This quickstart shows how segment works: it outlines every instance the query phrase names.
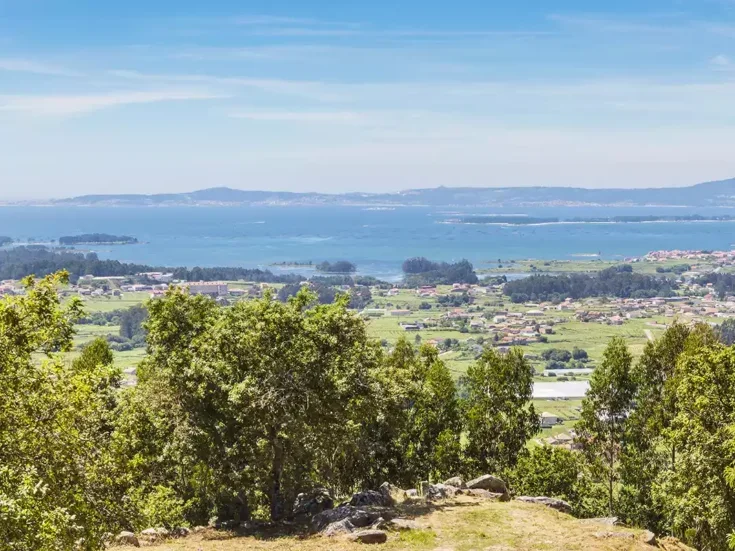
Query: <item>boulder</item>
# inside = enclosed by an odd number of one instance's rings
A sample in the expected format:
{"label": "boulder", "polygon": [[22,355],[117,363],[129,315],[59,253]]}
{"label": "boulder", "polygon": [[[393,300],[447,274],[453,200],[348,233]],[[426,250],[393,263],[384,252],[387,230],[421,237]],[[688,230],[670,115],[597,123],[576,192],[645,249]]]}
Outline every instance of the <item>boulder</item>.
{"label": "boulder", "polygon": [[144,530],[139,535],[144,539],[149,542],[153,542],[161,540],[167,538],[172,534],[165,528],[161,527],[153,528],[152,527]]}
{"label": "boulder", "polygon": [[408,489],[410,490],[406,490],[406,496],[409,498],[415,498],[419,497],[419,493],[418,492],[416,489]]}
{"label": "boulder", "polygon": [[120,545],[127,545],[136,547],[140,547],[139,540],[133,532],[125,531],[121,531],[115,538],[115,542]]}
{"label": "boulder", "polygon": [[560,512],[568,514],[571,514],[572,508],[570,504],[560,499],[541,496],[536,497],[522,496],[515,499],[519,501],[547,506]]}
{"label": "boulder", "polygon": [[352,507],[369,506],[390,506],[394,505],[393,499],[389,496],[380,491],[367,490],[365,491],[359,492],[353,495],[349,503]]}
{"label": "boulder", "polygon": [[583,519],[578,522],[585,524],[596,524],[612,526],[616,526],[620,524],[618,517],[600,517],[596,518]]}
{"label": "boulder", "polygon": [[173,537],[186,537],[190,535],[192,531],[189,528],[185,527],[178,527],[171,530],[170,535]]}
{"label": "boulder", "polygon": [[402,503],[407,500],[407,495],[404,490],[387,482],[385,482],[380,486],[379,491],[385,498],[385,505],[392,506]]}
{"label": "boulder", "polygon": [[321,513],[322,511],[334,508],[334,500],[326,489],[322,488],[318,488],[311,491],[298,494],[294,503],[293,510],[293,514],[297,516],[305,515],[312,516]]}
{"label": "boulder", "polygon": [[354,507],[349,505],[345,505],[334,509],[326,510],[312,517],[311,528],[313,532],[324,532],[331,524],[347,519],[353,527],[360,528],[369,526],[382,516],[384,518],[393,516],[388,511]]}
{"label": "boulder", "polygon": [[504,502],[510,500],[510,496],[506,493],[499,493],[491,492],[487,490],[479,489],[472,489],[466,491],[468,494],[479,498]]}
{"label": "boulder", "polygon": [[468,489],[478,489],[487,490],[494,493],[507,493],[507,487],[504,481],[501,479],[492,475],[484,475],[468,482],[466,485]]}
{"label": "boulder", "polygon": [[456,496],[457,490],[455,487],[442,484],[437,484],[435,485],[430,485],[425,495],[427,500],[433,501],[450,498]]}
{"label": "boulder", "polygon": [[325,537],[331,537],[351,533],[355,531],[356,529],[355,525],[351,523],[349,519],[346,518],[332,523],[327,526],[322,533]]}
{"label": "boulder", "polygon": [[639,540],[644,544],[652,546],[656,546],[656,537],[654,533],[648,530],[644,530],[639,536]]}
{"label": "boulder", "polygon": [[443,482],[444,485],[451,486],[456,488],[463,489],[467,488],[467,486],[461,477],[457,476],[458,477],[453,477],[448,479]]}
{"label": "boulder", "polygon": [[349,539],[352,541],[367,544],[376,544],[385,543],[387,540],[387,536],[386,532],[379,530],[361,530],[363,531],[356,532],[351,535]]}

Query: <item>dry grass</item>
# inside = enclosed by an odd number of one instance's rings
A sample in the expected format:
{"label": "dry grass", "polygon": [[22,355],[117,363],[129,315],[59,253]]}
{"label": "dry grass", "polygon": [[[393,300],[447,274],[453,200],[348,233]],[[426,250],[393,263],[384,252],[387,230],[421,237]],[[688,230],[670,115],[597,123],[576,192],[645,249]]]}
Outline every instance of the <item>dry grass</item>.
{"label": "dry grass", "polygon": [[[586,523],[542,506],[517,502],[505,503],[489,502],[466,497],[450,503],[430,508],[406,510],[406,516],[413,516],[420,526],[420,530],[390,534],[387,544],[375,548],[387,550],[438,551],[542,551],[558,550],[581,551],[642,551],[655,549],[634,539],[613,537],[603,538],[595,535],[604,532],[629,532],[637,535],[639,531]],[[291,550],[304,551],[345,551],[365,549],[364,545],[350,542],[340,538],[278,536],[268,537],[237,537],[223,532],[205,532],[183,539],[159,544],[148,548],[157,551],[281,551]]]}

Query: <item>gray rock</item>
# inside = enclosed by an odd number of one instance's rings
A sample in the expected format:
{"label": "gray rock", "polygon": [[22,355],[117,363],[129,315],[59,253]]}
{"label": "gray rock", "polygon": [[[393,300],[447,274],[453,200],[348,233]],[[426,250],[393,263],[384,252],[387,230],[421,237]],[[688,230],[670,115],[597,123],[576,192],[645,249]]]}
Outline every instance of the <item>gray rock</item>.
{"label": "gray rock", "polygon": [[468,482],[466,485],[468,489],[481,489],[496,493],[507,493],[507,488],[505,482],[501,479],[492,475],[484,475]]}
{"label": "gray rock", "polygon": [[598,524],[603,525],[614,526],[619,525],[619,517],[600,517],[596,518],[583,519],[578,522],[585,524]]}
{"label": "gray rock", "polygon": [[655,546],[657,543],[655,534],[649,530],[645,530],[639,537],[639,540],[643,543],[647,545]]}
{"label": "gray rock", "polygon": [[312,516],[321,513],[322,511],[334,508],[334,500],[326,489],[322,488],[318,488],[311,491],[298,494],[293,507],[293,514],[297,516],[305,515]]}
{"label": "gray rock", "polygon": [[334,522],[328,525],[322,534],[327,537],[331,537],[345,534],[354,532],[356,529],[355,525],[351,523],[349,519],[346,518],[341,520]]}
{"label": "gray rock", "polygon": [[407,497],[411,498],[415,498],[419,496],[419,494],[417,490],[415,489],[408,489],[410,490],[406,490],[406,493]]}
{"label": "gray rock", "polygon": [[442,484],[437,484],[435,485],[430,485],[425,495],[426,499],[432,501],[450,498],[456,496],[457,490],[455,487]]}
{"label": "gray rock", "polygon": [[451,486],[456,488],[463,489],[468,488],[464,481],[461,477],[457,476],[444,481],[443,485]]}
{"label": "gray rock", "polygon": [[369,506],[390,506],[394,505],[393,499],[380,491],[367,490],[365,491],[359,492],[353,495],[349,503],[352,507]]}
{"label": "gray rock", "polygon": [[356,532],[351,535],[349,539],[352,541],[367,544],[376,544],[385,543],[387,540],[387,536],[386,532],[379,530],[361,530],[363,531]]}
{"label": "gray rock", "polygon": [[355,527],[360,528],[369,526],[382,516],[384,517],[392,517],[389,512],[381,510],[364,509],[347,505],[332,509],[326,510],[312,517],[311,527],[314,532],[323,532],[333,523],[347,519]]}
{"label": "gray rock", "polygon": [[404,490],[387,482],[385,482],[380,486],[379,491],[385,498],[385,505],[391,506],[402,503],[407,500],[407,495]]}
{"label": "gray rock", "polygon": [[133,532],[125,531],[121,531],[115,538],[115,542],[121,545],[128,545],[137,547],[141,547],[138,539]]}
{"label": "gray rock", "polygon": [[148,528],[144,530],[140,533],[141,537],[147,541],[152,542],[164,539],[171,535],[169,531],[165,528],[161,527],[155,528]]}
{"label": "gray rock", "polygon": [[568,514],[571,514],[572,508],[570,504],[560,499],[541,496],[536,497],[522,496],[515,499],[519,501],[547,506],[560,512]]}
{"label": "gray rock", "polygon": [[178,528],[174,528],[171,532],[171,536],[176,537],[186,537],[190,535],[191,534],[191,530],[189,528],[185,527],[176,527]]}

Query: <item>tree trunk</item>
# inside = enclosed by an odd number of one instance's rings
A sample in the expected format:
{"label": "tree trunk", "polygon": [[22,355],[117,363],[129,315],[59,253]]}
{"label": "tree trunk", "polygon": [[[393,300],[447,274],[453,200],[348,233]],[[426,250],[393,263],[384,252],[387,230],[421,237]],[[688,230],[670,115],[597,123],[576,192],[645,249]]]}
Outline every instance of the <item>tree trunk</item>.
{"label": "tree trunk", "polygon": [[283,446],[278,434],[277,429],[271,427],[269,434],[272,451],[271,486],[270,491],[270,512],[272,520],[280,520],[283,512],[281,490],[281,482],[283,466]]}

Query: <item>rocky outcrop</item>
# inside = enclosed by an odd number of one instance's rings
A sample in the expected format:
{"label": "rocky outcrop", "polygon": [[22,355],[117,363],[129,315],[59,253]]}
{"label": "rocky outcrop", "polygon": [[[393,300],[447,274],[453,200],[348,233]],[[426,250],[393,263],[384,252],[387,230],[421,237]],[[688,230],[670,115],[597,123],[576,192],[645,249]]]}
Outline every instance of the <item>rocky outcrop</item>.
{"label": "rocky outcrop", "polygon": [[313,516],[327,510],[334,508],[334,500],[326,489],[322,488],[318,488],[311,491],[298,494],[294,503],[293,512],[294,516]]}
{"label": "rocky outcrop", "polygon": [[656,537],[654,533],[648,530],[646,530],[639,536],[639,540],[644,544],[653,546],[656,545]]}
{"label": "rocky outcrop", "polygon": [[430,501],[434,501],[446,499],[454,497],[457,493],[457,488],[443,484],[438,484],[434,485],[430,485],[426,491],[424,495],[426,499]]}
{"label": "rocky outcrop", "polygon": [[353,495],[349,503],[352,507],[369,506],[382,506],[387,507],[395,505],[393,499],[390,495],[387,495],[381,491],[367,490],[365,491],[359,492]]}
{"label": "rocky outcrop", "polygon": [[491,492],[487,490],[479,489],[470,489],[465,492],[467,495],[471,495],[475,497],[492,500],[498,501],[505,502],[510,500],[510,496],[506,493],[501,493]]}
{"label": "rocky outcrop", "polygon": [[148,528],[144,530],[140,533],[140,537],[147,542],[155,542],[160,541],[167,538],[171,536],[171,532],[165,528],[161,527],[155,528]]}
{"label": "rocky outcrop", "polygon": [[570,504],[560,499],[541,496],[536,497],[526,496],[516,497],[516,500],[528,503],[532,503],[546,506],[566,514],[571,514],[572,508]]}
{"label": "rocky outcrop", "polygon": [[312,517],[311,526],[311,530],[316,533],[334,535],[337,533],[348,533],[360,528],[366,528],[382,520],[392,520],[396,515],[392,509],[383,507],[356,507],[349,505],[343,505],[334,509],[324,511]]}
{"label": "rocky outcrop", "polygon": [[459,489],[463,489],[468,488],[464,481],[461,477],[457,476],[458,477],[454,477],[447,479],[442,483],[447,486],[451,486]]}
{"label": "rocky outcrop", "polygon": [[373,530],[364,530],[353,533],[349,539],[352,541],[367,544],[376,544],[385,543],[387,540],[387,535],[385,531],[372,529]]}
{"label": "rocky outcrop", "polygon": [[387,482],[385,482],[380,486],[379,491],[385,499],[385,506],[393,506],[405,502],[407,499],[407,493],[402,489]]}
{"label": "rocky outcrop", "polygon": [[137,547],[141,547],[140,546],[139,540],[133,532],[125,531],[121,531],[115,538],[115,542],[120,545],[125,545]]}
{"label": "rocky outcrop", "polygon": [[466,483],[467,489],[478,489],[487,490],[494,493],[508,493],[507,487],[504,481],[501,479],[492,475],[483,475]]}

